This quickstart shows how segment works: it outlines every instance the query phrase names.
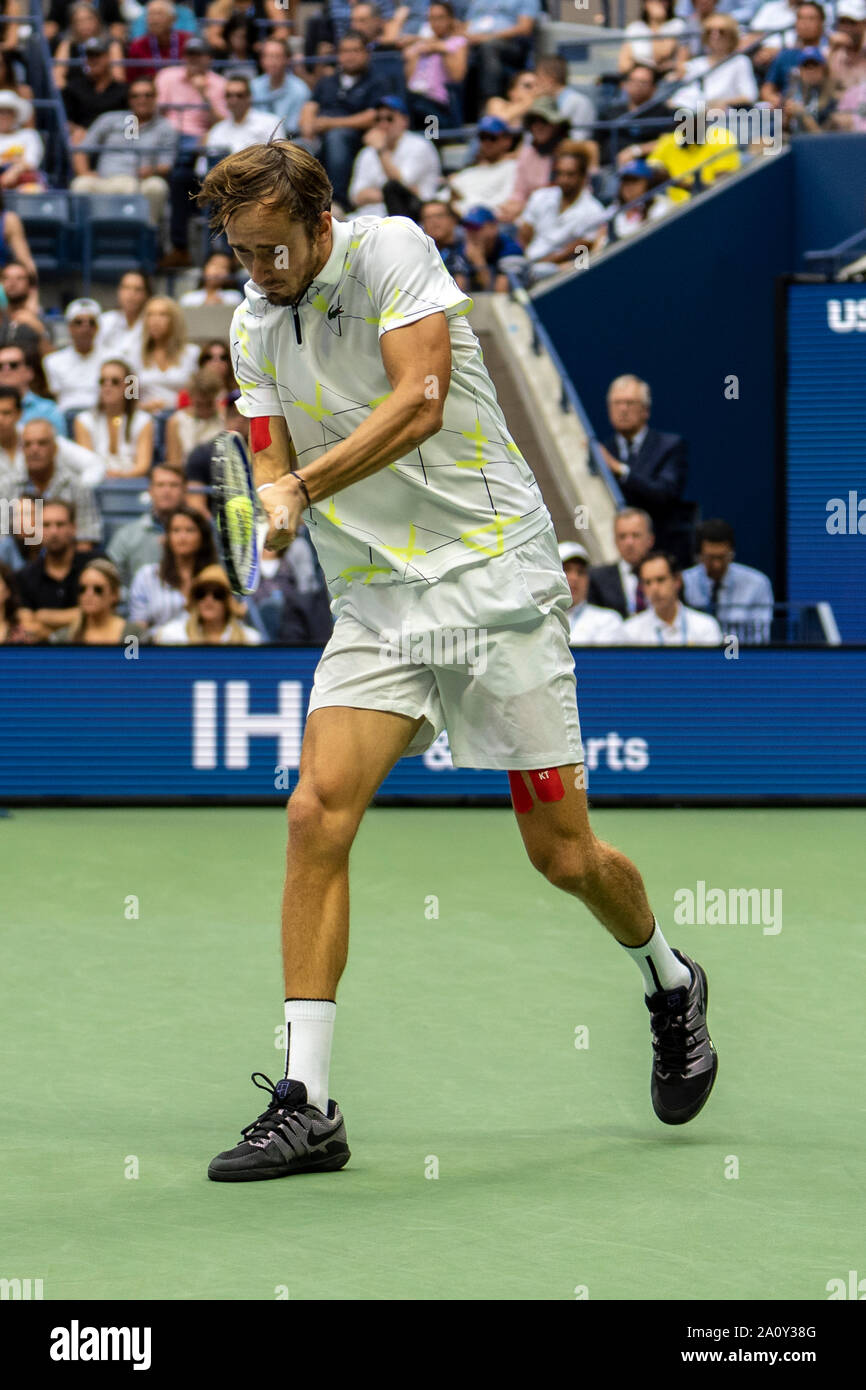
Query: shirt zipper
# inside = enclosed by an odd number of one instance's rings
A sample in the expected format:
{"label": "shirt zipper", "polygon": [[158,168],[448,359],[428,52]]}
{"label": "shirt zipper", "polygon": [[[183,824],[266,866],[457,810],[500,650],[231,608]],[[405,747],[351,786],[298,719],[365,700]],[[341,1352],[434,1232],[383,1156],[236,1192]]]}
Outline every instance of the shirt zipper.
{"label": "shirt zipper", "polygon": [[302,345],[302,338],[300,321],[297,307],[294,303],[292,306],[297,345]]}

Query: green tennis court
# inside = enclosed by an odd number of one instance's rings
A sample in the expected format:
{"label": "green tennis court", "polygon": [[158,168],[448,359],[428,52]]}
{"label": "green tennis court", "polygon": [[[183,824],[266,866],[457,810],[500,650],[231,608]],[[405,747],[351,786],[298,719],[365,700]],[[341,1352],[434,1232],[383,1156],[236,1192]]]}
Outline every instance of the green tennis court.
{"label": "green tennis court", "polygon": [[[352,1159],[345,1171],[266,1183],[219,1185],[206,1180],[206,1166],[267,1103],[248,1081],[252,1070],[281,1075],[282,995],[277,921],[285,840],[281,809],[19,809],[0,824],[5,933],[3,1277],[43,1279],[45,1299],[575,1299],[726,1299],[825,1300],[827,1280],[865,1272],[862,1166],[866,1118],[860,1049],[864,954],[863,864],[864,810],[608,810],[594,813],[595,830],[638,862],[666,937],[702,962],[710,979],[709,1023],[721,1059],[718,1083],[706,1109],[687,1127],[668,1129],[655,1120],[648,1097],[651,1050],[639,972],[581,905],[550,888],[529,866],[508,810],[372,809],[353,850],[353,922],[349,964],[340,992],[330,1086],[345,1114]],[[674,893],[697,885],[783,890],[783,928],[773,935],[758,924],[673,926]]]}

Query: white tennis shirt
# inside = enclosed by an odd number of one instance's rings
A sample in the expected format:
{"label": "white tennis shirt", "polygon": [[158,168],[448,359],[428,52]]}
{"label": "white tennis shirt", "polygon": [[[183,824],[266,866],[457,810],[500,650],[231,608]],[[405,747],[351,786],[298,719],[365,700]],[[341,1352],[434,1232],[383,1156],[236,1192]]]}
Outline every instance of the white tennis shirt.
{"label": "white tennis shirt", "polygon": [[[231,342],[235,374],[243,395],[237,407],[248,418],[284,415],[302,468],[349,436],[392,390],[378,349],[381,335],[441,311],[447,315],[452,349],[452,372],[441,429],[419,447],[373,475],[313,504],[304,516],[333,596],[355,583],[434,582],[451,571],[509,551],[552,524],[532,472],[509,433],[476,338],[465,317],[472,304],[448,273],[434,244],[410,219],[364,217],[345,222],[333,221],[333,253],[296,308],[272,306],[252,280],[232,319]],[[437,385],[432,376],[428,385],[432,397]]]}

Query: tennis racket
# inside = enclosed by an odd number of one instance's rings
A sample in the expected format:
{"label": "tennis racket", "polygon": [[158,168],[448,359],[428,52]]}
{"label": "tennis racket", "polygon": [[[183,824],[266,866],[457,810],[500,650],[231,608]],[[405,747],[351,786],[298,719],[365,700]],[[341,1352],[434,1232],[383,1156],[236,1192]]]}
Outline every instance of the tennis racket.
{"label": "tennis racket", "polygon": [[258,585],[261,554],[269,525],[255,488],[251,458],[246,442],[238,432],[223,431],[216,438],[213,459],[213,479],[218,531],[221,539],[226,569],[233,591],[242,596],[253,594]]}

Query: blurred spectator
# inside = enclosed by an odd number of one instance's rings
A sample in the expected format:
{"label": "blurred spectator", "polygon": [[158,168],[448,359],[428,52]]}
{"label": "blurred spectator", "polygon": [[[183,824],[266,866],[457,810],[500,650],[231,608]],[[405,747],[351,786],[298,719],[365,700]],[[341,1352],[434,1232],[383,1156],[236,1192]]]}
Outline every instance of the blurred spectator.
{"label": "blurred spectator", "polygon": [[521,126],[524,117],[536,98],[540,95],[537,74],[533,71],[523,71],[516,74],[511,78],[504,97],[498,96],[491,97],[485,105],[484,114],[496,117],[512,130]]}
{"label": "blurred spectator", "polygon": [[623,211],[624,206],[650,193],[657,176],[657,171],[644,161],[634,161],[621,167],[618,172],[619,182],[619,198],[608,210],[612,217],[615,236],[620,239],[630,236],[646,224],[656,221],[671,211],[675,205],[661,192],[646,197],[642,204]]}
{"label": "blurred spectator", "polygon": [[0,645],[9,645],[27,643],[33,640],[33,634],[22,625],[20,617],[20,600],[17,580],[11,567],[0,561]]}
{"label": "blurred spectator", "polygon": [[721,629],[714,618],[685,606],[680,600],[682,582],[679,566],[674,556],[656,550],[645,557],[639,566],[639,576],[650,606],[643,612],[627,619],[623,625],[622,641],[628,645],[649,646],[661,645],[678,646],[719,646],[723,640]]}
{"label": "blurred spectator", "polygon": [[290,136],[298,132],[301,110],[310,97],[310,88],[301,78],[289,70],[290,55],[286,44],[278,39],[268,38],[261,45],[259,55],[262,72],[251,80],[252,101],[255,109],[268,111],[281,120],[285,131]]}
{"label": "blurred spectator", "polygon": [[181,505],[172,512],[167,521],[162,555],[158,563],[145,564],[134,574],[129,595],[129,615],[133,621],[144,623],[149,630],[160,627],[182,611],[187,602],[194,577],[209,565],[216,565],[217,556],[211,523],[202,514],[188,506]]}
{"label": "blurred spectator", "polygon": [[175,27],[177,12],[174,5],[167,0],[150,0],[146,8],[146,32],[142,35],[132,39],[127,48],[127,82],[142,76],[156,77],[162,62],[176,62],[183,57],[185,48],[190,38],[190,34]]}
{"label": "blurred spectator", "polygon": [[349,18],[349,28],[361,34],[368,48],[368,52],[372,55],[382,46],[381,42],[384,28],[384,22],[380,5],[366,0],[352,0]]}
{"label": "blurred spectator", "polygon": [[829,74],[827,61],[819,49],[803,49],[800,54],[800,66],[789,72],[782,103],[783,129],[788,134],[816,133],[834,124],[837,107],[836,86]]}
{"label": "blurred spectator", "polygon": [[210,644],[261,645],[262,638],[260,632],[240,622],[244,607],[233,597],[227,576],[218,564],[214,563],[202,569],[196,576],[191,586],[187,603],[188,615],[182,614],[160,626],[154,634],[154,642],[160,645],[206,645]]}
{"label": "blurred spectator", "polygon": [[731,130],[707,124],[705,141],[680,139],[677,131],[665,134],[653,144],[647,154],[648,162],[664,171],[665,178],[676,179],[676,183],[665,190],[671,201],[677,203],[689,200],[694,190],[709,186],[726,174],[738,170],[742,163],[735,135]]}
{"label": "blurred spectator", "polygon": [[62,448],[67,457],[79,459],[79,447],[71,441],[58,439],[51,424],[46,420],[36,418],[21,426],[20,439],[25,471],[20,494],[67,502],[74,508],[78,549],[88,550],[101,542],[103,532],[102,519],[91,487],[82,482],[79,469],[58,456],[58,450]]}
{"label": "blurred spectator", "polygon": [[102,352],[127,360],[135,361],[140,357],[144,322],[144,309],[153,292],[148,276],[141,270],[129,270],[122,275],[118,286],[117,297],[118,309],[103,312],[99,324],[99,347]]}
{"label": "blurred spectator", "polygon": [[47,186],[47,180],[40,167],[44,156],[44,147],[41,137],[35,129],[24,124],[32,108],[11,90],[0,90],[0,189],[15,189],[21,191],[36,191]]}
{"label": "blurred spectator", "polygon": [[251,106],[251,92],[249,79],[244,75],[231,72],[226,80],[225,97],[229,115],[211,127],[204,141],[207,155],[210,160],[218,160],[230,153],[237,153],[251,145],[285,139],[285,133],[278,118],[269,112],[253,110]]}
{"label": "blurred spectator", "polygon": [[759,570],[735,562],[735,535],[731,525],[719,518],[700,523],[695,534],[698,563],[683,572],[683,597],[691,607],[708,613],[718,620],[725,634],[735,634],[744,642],[755,644],[769,642],[773,615],[774,597],[770,579]]}
{"label": "blurred spectator", "polygon": [[338,48],[339,69],[335,75],[320,78],[315,85],[310,99],[301,110],[300,132],[306,145],[323,163],[333,186],[335,199],[346,208],[353,163],[360,148],[363,134],[373,126],[381,99],[387,92],[370,68],[369,57],[363,37],[350,29],[340,40]]}
{"label": "blurred spectator", "polygon": [[297,644],[324,645],[329,639],[333,629],[328,591],[305,525],[301,523],[297,535],[289,547],[278,555],[265,548],[262,554],[259,583],[255,596],[256,608],[270,641]]}
{"label": "blurred spectator", "polygon": [[125,111],[128,104],[126,84],[116,81],[112,73],[109,40],[102,38],[90,38],[83,45],[83,66],[71,68],[62,94],[73,145],[85,139],[86,130],[104,113]]}
{"label": "blurred spectator", "polygon": [[76,643],[100,645],[119,645],[131,636],[140,637],[144,631],[143,626],[117,614],[116,609],[121,597],[120,576],[110,560],[100,557],[89,561],[79,574],[77,586],[78,604],[75,617],[69,625],[58,629],[51,638],[54,643]]}
{"label": "blurred spectator", "polygon": [[226,24],[237,18],[247,19],[282,18],[285,22],[287,6],[279,0],[266,6],[262,0],[213,0],[207,5],[202,23],[203,37],[209,42],[217,56],[221,58],[228,55],[225,33]]}
{"label": "blurred spectator", "polygon": [[526,68],[532,52],[535,24],[541,12],[540,0],[469,0],[465,17],[465,30],[470,47],[470,61],[473,78],[477,85],[480,107],[491,97],[500,95],[505,88],[509,75]]}
{"label": "blurred spectator", "polygon": [[680,53],[683,61],[700,55],[704,50],[703,26],[709,18],[718,12],[718,0],[685,0],[676,6],[677,14],[684,19],[686,28],[698,30],[693,34],[684,34],[680,42]]}
{"label": "blurred spectator", "polygon": [[538,190],[532,194],[522,215],[518,234],[527,266],[529,282],[533,283],[573,264],[579,246],[591,251],[605,243],[607,213],[587,187],[589,156],[587,147],[577,142],[563,142],[553,160],[553,185]]}
{"label": "blurred spectator", "polygon": [[859,84],[843,89],[839,98],[835,114],[832,119],[833,126],[838,129],[863,133],[866,129],[866,81]]}
{"label": "blurred spectator", "polygon": [[[828,47],[828,66],[831,77],[838,88],[844,93],[850,88],[863,85],[866,75],[866,69],[857,40],[853,33],[838,31],[830,33]],[[840,99],[840,110],[845,109],[842,105]]]}
{"label": "blurred spectator", "polygon": [[2,190],[0,190],[0,266],[10,259],[14,259],[25,266],[35,274],[36,270],[22,221],[18,214],[9,210],[4,210]]}
{"label": "blurred spectator", "polygon": [[605,459],[616,479],[628,505],[644,508],[651,517],[655,534],[661,546],[671,544],[673,528],[685,487],[688,466],[686,442],[679,436],[650,428],[651,394],[647,383],[632,375],[624,375],[612,381],[607,398],[608,413],[613,432],[601,445]]}
{"label": "blurred spectator", "polygon": [[[418,34],[430,27],[429,12],[430,0],[408,0],[408,3],[398,3],[394,5],[392,15],[387,18],[387,7],[382,7],[387,20],[383,33],[384,41],[402,48],[408,46]],[[460,4],[460,14],[465,9],[465,5]]]}
{"label": "blurred spectator", "polygon": [[685,27],[685,20],[674,16],[675,0],[644,0],[641,12],[641,18],[626,25],[625,32],[627,37],[620,50],[618,57],[618,68],[620,73],[627,74],[638,63],[651,63],[658,73],[664,74],[676,68],[681,57],[682,33]]}
{"label": "blurred spectator", "polygon": [[[56,87],[62,92],[72,76],[81,73],[81,67],[71,64],[79,64],[85,57],[85,44],[95,39],[106,44],[109,58],[109,67],[113,81],[123,81],[123,63],[122,28],[113,34],[105,27],[97,7],[85,1],[65,7],[68,20],[64,17],[62,23],[65,30],[54,52],[53,76]],[[106,24],[116,23],[111,13],[114,0],[107,0],[102,6]],[[114,14],[119,13],[115,5]]]}
{"label": "blurred spectator", "polygon": [[[674,116],[663,100],[655,100],[659,76],[650,64],[637,64],[621,82],[619,96],[600,106],[599,119],[621,122],[616,131],[616,157],[618,162],[627,163],[645,156],[657,142],[660,132],[673,128]],[[599,151],[602,164],[610,163],[614,154],[613,131],[606,130],[599,133]]]}
{"label": "blurred spectator", "polygon": [[165,458],[168,465],[182,470],[187,457],[196,446],[213,440],[223,429],[223,419],[217,408],[217,401],[222,389],[222,383],[216,375],[207,369],[196,371],[189,384],[190,405],[180,409],[171,415],[167,423],[165,441]]}
{"label": "blurred spectator", "polygon": [[400,98],[385,96],[377,109],[376,122],[363,136],[363,148],[356,159],[349,188],[349,198],[359,215],[403,215],[417,221],[423,201],[433,197],[443,177],[435,143],[418,133],[409,132],[408,108]]}
{"label": "blurred spectator", "polygon": [[30,126],[34,123],[33,108],[33,89],[28,83],[18,80],[18,71],[15,59],[16,55],[0,49],[0,90],[11,90],[23,101],[29,106],[30,113],[23,123]]}
{"label": "blurred spectator", "polygon": [[38,349],[41,354],[50,350],[52,344],[50,332],[38,308],[37,278],[35,272],[17,261],[9,260],[0,272],[0,283],[6,298],[7,310],[10,321],[15,324],[29,326],[38,337]]}
{"label": "blurred spectator", "polygon": [[465,237],[458,223],[457,214],[450,204],[438,199],[431,199],[422,207],[421,222],[422,229],[435,243],[447,270],[465,292],[468,288],[471,271],[465,253]]}
{"label": "blurred spectator", "polygon": [[19,622],[31,636],[39,640],[48,640],[54,632],[74,621],[77,611],[79,576],[90,563],[92,557],[78,546],[76,540],[76,511],[71,502],[58,499],[46,500],[42,507],[42,548],[37,558],[26,564],[17,576],[21,603]]}
{"label": "blurred spectator", "polygon": [[[191,35],[196,33],[198,29],[198,20],[194,8],[184,3],[179,3],[175,5],[174,29]],[[127,27],[127,38],[131,40],[144,36],[148,30],[146,5],[141,3],[137,0],[121,0],[131,10],[132,6],[137,7],[137,13]],[[197,7],[200,0],[192,0],[192,4]]]}
{"label": "blurred spectator", "polygon": [[[769,0],[759,8],[750,23],[749,41],[753,41],[755,32],[776,31],[763,34],[760,48],[750,55],[754,68],[763,74],[782,49],[797,49],[805,46],[826,45],[823,36],[825,11],[822,6],[810,0],[792,0],[791,5],[785,0]],[[801,16],[800,12],[805,4],[811,12]]]}
{"label": "blurred spectator", "polygon": [[637,574],[637,568],[644,557],[653,550],[656,541],[648,512],[638,508],[623,508],[614,519],[614,541],[620,558],[616,563],[593,567],[590,572],[588,594],[589,601],[599,606],[615,610],[622,618],[644,611],[647,606],[647,600]]}
{"label": "blurred spectator", "polygon": [[[46,16],[43,25],[44,36],[52,45],[53,51],[58,52],[65,32],[69,29],[74,11],[79,8],[86,9],[96,15],[98,25],[100,17],[114,38],[122,39],[126,37],[126,27],[121,9],[121,0],[101,0],[98,16],[94,6],[87,4],[81,4],[79,0],[47,0],[43,8]],[[99,32],[98,26],[93,32]]]}
{"label": "blurred spectator", "polygon": [[249,12],[245,13],[236,13],[223,25],[221,37],[225,60],[230,63],[230,73],[231,77],[246,76],[250,81],[258,75],[259,70],[255,58],[255,45],[259,36],[255,23]]}
{"label": "blurred spectator", "polygon": [[[213,475],[214,438],[193,448],[186,457],[184,469],[188,487],[188,504],[206,515],[212,515],[215,509],[212,495]],[[246,441],[249,437],[249,420],[240,414],[236,405],[242,393],[236,387],[226,401],[223,419],[223,428],[239,433]]]}
{"label": "blurred spectator", "polygon": [[520,244],[500,227],[497,217],[489,208],[478,206],[469,210],[461,221],[465,236],[462,253],[469,267],[468,284],[459,286],[473,292],[508,292],[508,281],[505,272],[500,269],[500,263],[507,258],[513,259],[522,255]]}
{"label": "blurred spectator", "polygon": [[4,308],[0,313],[0,345],[17,345],[27,352],[32,352],[40,359],[41,336],[28,324],[16,321]]}
{"label": "blurred spectator", "polygon": [[182,295],[179,302],[182,308],[197,307],[208,305],[222,305],[234,307],[242,302],[243,296],[234,284],[233,273],[235,263],[232,255],[224,252],[214,252],[209,255],[202,268],[199,287]]}
{"label": "blurred spectator", "polygon": [[184,65],[161,69],[156,79],[157,97],[160,109],[178,132],[179,140],[176,161],[170,180],[171,202],[170,240],[173,249],[161,264],[161,270],[182,267],[191,264],[188,248],[188,225],[191,212],[190,194],[197,185],[195,165],[208,131],[229,114],[225,98],[225,78],[211,70],[212,53],[209,44],[194,35],[185,45]]}
{"label": "blurred spectator", "polygon": [[147,412],[138,408],[136,399],[128,394],[129,383],[134,379],[131,366],[122,359],[110,358],[101,361],[98,399],[94,409],[80,412],[73,422],[74,439],[78,444],[98,454],[105,464],[105,478],[145,476],[152,463],[154,444],[154,424]]}
{"label": "blurred spectator", "polygon": [[157,462],[152,469],[149,481],[150,510],[144,515],[122,526],[113,533],[107,548],[108,555],[119,571],[124,588],[128,589],[136,572],[146,565],[157,563],[162,555],[166,523],[173,512],[184,504],[185,482],[182,473]]}
{"label": "blurred spectator", "polygon": [[156,296],[145,305],[141,355],[135,365],[139,382],[139,402],[142,408],[152,413],[177,409],[179,391],[183,389],[197,366],[198,352],[196,345],[188,342],[185,321],[180,307],[171,298]]}
{"label": "blurred spectator", "polygon": [[583,546],[575,542],[564,542],[559,545],[559,554],[571,593],[572,605],[567,614],[570,629],[569,642],[571,646],[610,645],[622,640],[622,619],[612,609],[596,606],[588,602],[589,576],[589,554]]}
{"label": "blurred spectator", "polygon": [[761,98],[776,107],[780,105],[788,86],[789,78],[794,70],[801,66],[804,52],[808,50],[811,55],[818,48],[823,57],[829,45],[824,30],[824,9],[810,0],[804,0],[797,6],[794,30],[794,41],[777,52],[768,69],[761,90]]}
{"label": "blurred spectator", "polygon": [[[198,360],[198,370],[206,369],[219,378],[221,394],[218,399],[218,406],[221,416],[225,413],[229,401],[238,389],[231,363],[230,348],[227,340],[211,339],[202,346]],[[178,395],[178,409],[191,405],[190,393],[184,388]]]}
{"label": "blurred spectator", "polygon": [[[14,494],[24,487],[31,492],[22,441],[21,394],[15,387],[6,383],[0,385],[0,463],[6,482],[0,481],[0,488],[9,496],[9,477]],[[67,470],[71,477],[86,488],[98,486],[104,477],[105,465],[97,454],[64,437],[56,436],[56,461],[61,471]],[[51,424],[43,418],[36,416],[35,422]]]}
{"label": "blurred spectator", "polygon": [[453,7],[447,0],[434,0],[427,13],[427,21],[432,32],[429,37],[414,37],[403,49],[406,81],[410,111],[417,124],[423,126],[428,115],[434,115],[441,124],[459,123],[462,118],[462,99],[451,100],[463,86],[468,64],[468,43],[465,35],[460,32]]}
{"label": "blurred spectator", "polygon": [[551,182],[554,150],[568,136],[569,122],[559,111],[552,97],[541,97],[536,99],[524,118],[526,137],[517,150],[515,182],[511,196],[496,210],[499,218],[506,223],[517,222],[531,194]]}
{"label": "blurred spectator", "polygon": [[551,98],[562,116],[569,122],[569,134],[572,139],[585,140],[593,137],[592,124],[595,119],[595,106],[587,95],[568,85],[568,64],[561,55],[555,54],[539,58],[536,65],[537,92],[538,96]]}
{"label": "blurred spectator", "polygon": [[32,361],[21,346],[11,343],[0,348],[0,385],[18,389],[21,401],[21,424],[25,423],[34,418],[45,418],[52,424],[58,436],[66,436],[66,422],[64,414],[53,400],[36,395],[31,388],[34,377]]}
{"label": "blurred spectator", "polygon": [[[129,86],[128,110],[110,111],[98,116],[87,132],[85,143],[88,147],[110,146],[95,153],[73,150],[72,161],[76,176],[69,187],[76,193],[139,193],[148,199],[150,219],[157,227],[161,225],[169,191],[168,180],[174,166],[179,137],[175,128],[166,118],[157,114],[155,85],[151,79],[135,79]],[[128,139],[131,128],[136,131],[135,141]],[[94,156],[97,162],[95,170],[91,171]]]}
{"label": "blurred spectator", "polygon": [[42,361],[50,389],[62,411],[90,408],[95,405],[98,394],[99,365],[102,358],[102,350],[98,342],[98,334],[101,311],[99,304],[89,297],[72,300],[65,312],[65,320],[71,340],[69,346],[49,352]]}
{"label": "blurred spectator", "polygon": [[758,88],[750,60],[745,54],[738,53],[739,27],[731,15],[724,14],[712,15],[704,22],[702,30],[706,53],[691,59],[686,63],[684,72],[685,84],[674,92],[667,104],[674,110],[683,108],[697,111],[702,104],[712,109],[749,107],[758,99]]}
{"label": "blurred spectator", "polygon": [[494,209],[506,202],[512,196],[517,170],[516,157],[513,151],[514,135],[499,117],[484,116],[478,124],[479,152],[477,162],[450,175],[448,180],[453,191],[453,202],[461,216],[468,207],[483,206]]}

